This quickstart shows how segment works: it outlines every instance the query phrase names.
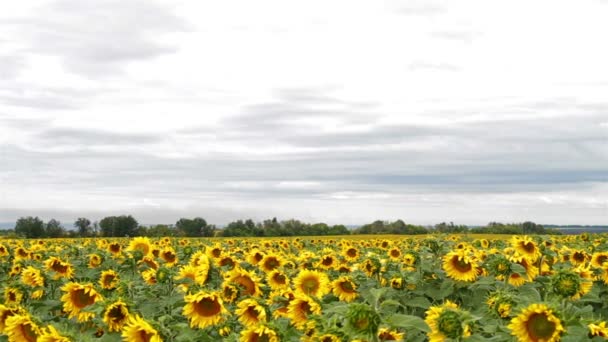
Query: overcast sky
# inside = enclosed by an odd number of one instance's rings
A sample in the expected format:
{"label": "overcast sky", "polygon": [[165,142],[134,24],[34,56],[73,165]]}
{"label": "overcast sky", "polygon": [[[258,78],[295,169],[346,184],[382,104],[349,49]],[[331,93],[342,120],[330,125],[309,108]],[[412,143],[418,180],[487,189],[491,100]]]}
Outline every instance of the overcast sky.
{"label": "overcast sky", "polygon": [[608,224],[608,1],[287,1],[188,1],[62,0],[58,1],[1,1],[0,6],[0,221],[11,222],[26,215],[60,219],[69,226],[78,215],[98,219],[106,215],[132,214],[142,223],[173,223],[181,217],[200,216],[219,225],[238,219],[291,218],[332,223],[359,224],[381,219],[427,224],[449,221],[465,224],[531,220],[542,223]]}

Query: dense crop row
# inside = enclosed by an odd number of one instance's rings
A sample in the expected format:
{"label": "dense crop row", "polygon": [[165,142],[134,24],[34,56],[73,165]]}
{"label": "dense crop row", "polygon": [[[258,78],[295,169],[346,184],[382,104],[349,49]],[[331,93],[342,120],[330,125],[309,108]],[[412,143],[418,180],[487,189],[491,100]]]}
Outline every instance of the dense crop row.
{"label": "dense crop row", "polygon": [[604,235],[553,237],[514,237],[506,240],[481,237],[440,235],[411,238],[394,236],[302,239],[178,239],[168,238],[29,240],[0,240],[0,281],[2,293],[0,308],[0,338],[12,341],[185,341],[381,341],[394,340],[417,341],[570,341],[603,340],[608,336],[608,237]]}

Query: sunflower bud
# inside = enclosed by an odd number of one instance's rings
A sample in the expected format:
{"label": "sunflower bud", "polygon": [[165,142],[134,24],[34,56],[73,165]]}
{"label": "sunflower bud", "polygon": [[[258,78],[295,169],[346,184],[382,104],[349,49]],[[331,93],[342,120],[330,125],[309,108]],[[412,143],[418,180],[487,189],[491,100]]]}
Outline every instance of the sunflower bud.
{"label": "sunflower bud", "polygon": [[357,335],[373,336],[377,334],[380,321],[380,317],[376,311],[368,305],[360,303],[356,303],[350,305],[346,314],[347,323],[347,327]]}

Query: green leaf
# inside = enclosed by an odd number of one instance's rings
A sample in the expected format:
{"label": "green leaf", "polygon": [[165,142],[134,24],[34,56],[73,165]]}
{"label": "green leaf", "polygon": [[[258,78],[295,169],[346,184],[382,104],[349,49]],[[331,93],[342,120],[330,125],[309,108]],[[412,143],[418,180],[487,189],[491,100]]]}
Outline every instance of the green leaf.
{"label": "green leaf", "polygon": [[513,263],[512,262],[511,267],[512,272],[517,273],[521,275],[527,274],[526,273],[526,269],[521,265],[517,263]]}
{"label": "green leaf", "polygon": [[414,307],[426,309],[430,307],[431,303],[427,298],[423,297],[416,297],[406,301],[405,304],[409,307]]}
{"label": "green leaf", "polygon": [[416,316],[399,314],[394,314],[387,319],[387,323],[392,327],[396,328],[415,329],[425,332],[429,332],[431,330],[422,318]]}

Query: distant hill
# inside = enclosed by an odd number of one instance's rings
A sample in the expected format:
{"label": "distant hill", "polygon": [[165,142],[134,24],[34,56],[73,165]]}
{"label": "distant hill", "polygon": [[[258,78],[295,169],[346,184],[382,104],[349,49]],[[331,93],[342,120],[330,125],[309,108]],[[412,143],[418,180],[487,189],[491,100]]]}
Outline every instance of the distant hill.
{"label": "distant hill", "polygon": [[547,225],[543,225],[543,227],[548,228],[553,228],[558,230],[566,234],[580,234],[584,232],[593,233],[603,233],[608,232],[608,225],[560,225],[551,224]]}

